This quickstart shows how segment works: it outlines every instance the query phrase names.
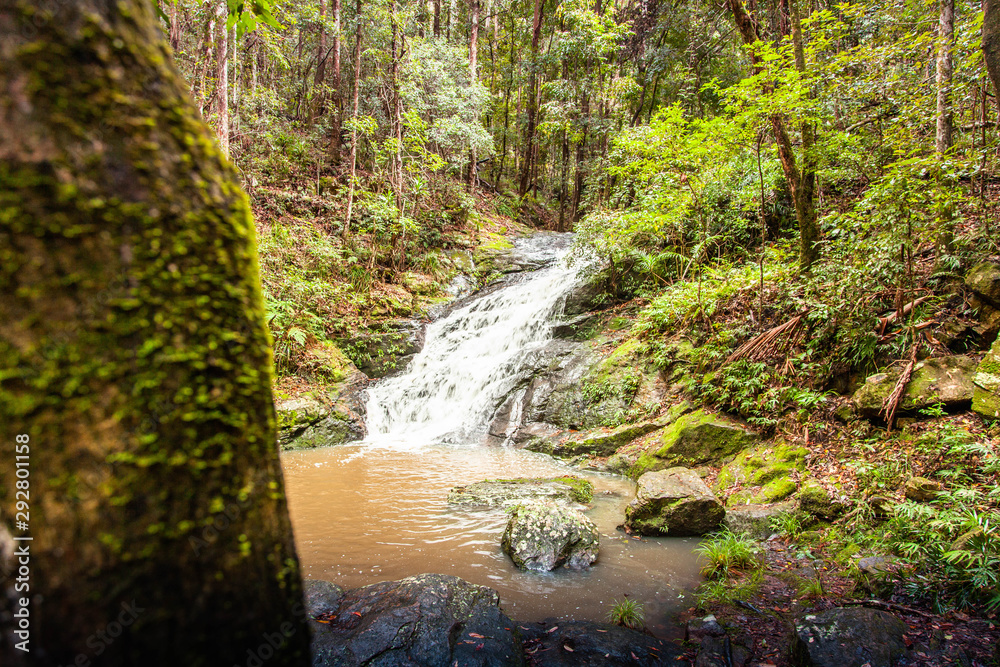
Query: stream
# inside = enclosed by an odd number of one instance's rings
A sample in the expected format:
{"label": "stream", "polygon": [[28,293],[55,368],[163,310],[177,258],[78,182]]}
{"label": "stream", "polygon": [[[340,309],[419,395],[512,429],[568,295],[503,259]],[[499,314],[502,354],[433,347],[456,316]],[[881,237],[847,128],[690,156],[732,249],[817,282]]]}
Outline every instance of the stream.
{"label": "stream", "polygon": [[[635,483],[621,476],[579,471],[545,455],[489,443],[488,430],[493,414],[536,364],[580,270],[562,260],[568,251],[569,235],[547,235],[519,241],[517,252],[530,259],[555,260],[542,269],[513,277],[504,287],[463,303],[427,327],[426,344],[405,372],[376,383],[368,389],[367,412],[368,439],[358,443],[281,454],[297,548],[306,578],[327,579],[347,588],[429,572],[451,574],[498,591],[507,614],[524,622],[552,617],[605,621],[613,603],[626,596],[643,604],[648,628],[661,637],[675,630],[670,615],[691,605],[690,592],[699,580],[694,538],[634,538],[616,529],[635,493]],[[507,519],[502,509],[463,509],[447,504],[449,488],[491,478],[560,476],[570,474],[586,477],[595,485],[595,500],[586,514],[597,524],[602,538],[598,563],[586,571],[520,572],[501,550],[500,539]]]}

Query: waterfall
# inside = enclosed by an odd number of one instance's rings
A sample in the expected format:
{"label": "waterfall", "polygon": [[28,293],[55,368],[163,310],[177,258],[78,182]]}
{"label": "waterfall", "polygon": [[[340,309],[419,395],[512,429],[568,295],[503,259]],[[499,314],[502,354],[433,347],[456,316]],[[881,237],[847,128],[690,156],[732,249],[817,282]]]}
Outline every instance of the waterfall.
{"label": "waterfall", "polygon": [[522,380],[551,338],[554,320],[561,312],[567,295],[579,281],[580,268],[566,261],[569,235],[545,235],[519,241],[515,248],[518,258],[526,258],[528,262],[550,261],[545,268],[513,277],[508,285],[477,298],[427,326],[424,347],[404,373],[384,379],[368,389],[366,422],[370,441],[392,440],[418,444],[439,442],[460,443],[478,442],[484,438],[493,413]]}

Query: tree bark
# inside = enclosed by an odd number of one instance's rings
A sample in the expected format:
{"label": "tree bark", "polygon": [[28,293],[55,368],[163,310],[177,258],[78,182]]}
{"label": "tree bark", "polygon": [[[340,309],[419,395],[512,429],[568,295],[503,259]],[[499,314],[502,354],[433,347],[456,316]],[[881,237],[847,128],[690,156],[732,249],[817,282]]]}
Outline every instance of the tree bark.
{"label": "tree bark", "polygon": [[[815,128],[809,121],[801,124],[802,162],[801,169],[795,154],[783,115],[773,114],[770,119],[782,169],[791,192],[800,234],[800,270],[806,273],[819,258],[818,240],[819,233],[815,201],[815,180],[816,164],[813,152],[815,141]],[[738,30],[745,44],[750,45],[762,39],[757,23],[742,4],[742,0],[728,0]],[[798,0],[792,0],[790,9],[792,41],[796,68],[802,75],[806,74],[806,66]],[[755,73],[759,71],[760,65],[757,55],[750,53],[751,61]]]}
{"label": "tree bark", "polygon": [[[284,494],[271,389],[272,365],[249,204],[175,68],[150,2],[89,0],[58,4],[42,19],[36,3],[0,0],[0,291],[0,508],[0,572],[19,567],[14,547],[30,549],[30,591],[15,592],[14,578],[0,578],[0,663],[7,667],[90,664],[211,667],[246,663],[249,654],[269,653],[268,665],[311,665],[300,575]],[[30,475],[30,531],[15,525],[15,445]],[[21,607],[20,597],[27,598],[31,627],[27,653],[15,648],[15,614]]]}
{"label": "tree bark", "polygon": [[433,0],[433,32],[435,37],[440,37],[441,29],[441,0]]}
{"label": "tree bark", "polygon": [[[477,82],[478,35],[480,6],[479,0],[470,0],[470,33],[469,56],[470,84],[474,86]],[[470,153],[470,164],[468,176],[470,191],[475,190],[477,169],[476,155],[473,149]]]}
{"label": "tree bark", "polygon": [[357,124],[359,109],[359,94],[361,74],[362,17],[362,0],[356,0],[356,23],[354,56],[354,75],[352,116],[350,161],[351,165],[350,170],[349,193],[345,220],[341,232],[342,242],[346,243],[349,233],[352,214],[356,175],[358,133],[357,135]]}
{"label": "tree bark", "polygon": [[952,82],[954,35],[954,0],[939,0],[939,26],[936,77],[937,97],[935,146],[937,153],[944,155],[952,146],[953,121],[952,94]]}
{"label": "tree bark", "polygon": [[230,154],[229,135],[228,71],[227,65],[228,51],[228,31],[226,27],[226,20],[228,13],[228,7],[227,0],[219,0],[215,10],[215,75],[216,85],[214,105],[218,118],[217,136],[224,155],[228,158]]}
{"label": "tree bark", "polygon": [[536,140],[535,136],[537,115],[537,86],[538,54],[543,15],[543,0],[535,0],[531,48],[530,70],[526,104],[527,108],[527,120],[524,139],[524,156],[521,166],[521,174],[518,192],[520,197],[524,197],[529,188],[534,161],[533,157],[537,152]]}
{"label": "tree bark", "polygon": [[996,99],[1000,99],[1000,0],[983,0],[984,14],[982,32],[982,49],[988,74],[993,87]]}

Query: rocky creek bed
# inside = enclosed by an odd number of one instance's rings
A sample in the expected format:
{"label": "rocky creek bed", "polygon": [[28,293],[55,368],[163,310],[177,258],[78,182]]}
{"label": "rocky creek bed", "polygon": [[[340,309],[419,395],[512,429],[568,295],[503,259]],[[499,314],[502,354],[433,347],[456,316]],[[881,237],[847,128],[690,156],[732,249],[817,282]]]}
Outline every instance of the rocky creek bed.
{"label": "rocky creek bed", "polygon": [[[960,610],[929,609],[891,591],[909,576],[891,560],[844,547],[843,539],[826,542],[826,527],[867,517],[876,524],[890,519],[898,502],[933,503],[949,485],[938,476],[942,459],[925,443],[943,428],[968,434],[969,441],[991,442],[982,421],[998,418],[1000,341],[978,354],[996,335],[1000,298],[1000,266],[984,265],[970,270],[965,287],[978,308],[979,323],[943,312],[934,334],[939,351],[908,366],[897,363],[876,374],[840,378],[835,384],[843,395],[825,399],[825,408],[813,412],[814,423],[790,416],[766,433],[691,397],[688,386],[715,381],[694,362],[696,347],[679,334],[665,349],[670,358],[653,365],[629,330],[631,305],[602,301],[599,290],[583,283],[568,290],[551,324],[552,337],[535,345],[505,380],[505,390],[494,397],[476,441],[546,454],[566,462],[535,476],[575,474],[585,470],[624,476],[638,483],[640,496],[627,513],[622,501],[601,531],[600,553],[593,572],[608,571],[607,545],[658,543],[645,535],[699,535],[723,527],[756,540],[761,568],[728,581],[724,596],[654,610],[656,644],[601,624],[606,614],[580,605],[547,622],[541,608],[525,616],[517,593],[502,588],[499,575],[459,574],[471,584],[452,582],[444,587],[479,585],[498,588],[506,615],[508,637],[495,646],[453,624],[440,659],[469,664],[637,664],[760,665],[1000,665],[1000,634],[995,617],[970,615]],[[365,438],[365,374],[353,369],[339,386],[279,407],[286,447],[344,443]],[[869,435],[883,425],[885,403],[903,381],[897,408],[910,463],[893,488],[862,493],[863,476],[846,462],[864,457],[848,433]],[[308,552],[302,557],[311,576],[363,588],[364,578],[343,582],[367,569],[366,576],[403,581],[405,573],[348,560],[329,549],[328,562],[311,564]],[[492,554],[486,567],[509,568],[510,581],[518,576],[498,544],[506,513],[492,513],[489,539],[470,538],[464,546]],[[401,323],[393,329],[408,337],[406,346],[393,343],[377,356],[399,354],[402,365],[425,344],[422,327]],[[504,252],[491,255],[491,276],[511,275],[546,264],[543,259],[504,261]],[[390,536],[401,526],[419,529],[421,519],[397,508],[398,524],[369,527],[360,516],[350,529]],[[534,576],[528,597],[564,596],[565,588],[544,586],[565,571]],[[417,584],[408,580],[405,596],[387,583],[376,598],[418,600]],[[519,471],[450,479],[447,486],[468,488],[488,477],[519,477]],[[368,626],[364,609],[353,619],[322,618],[342,631]],[[387,653],[386,664],[428,664],[405,652]],[[321,545],[323,540],[296,525],[300,545]],[[383,471],[372,475],[371,483],[405,487]],[[662,572],[650,551],[642,557],[649,577]],[[775,528],[785,519],[814,529],[783,532]],[[477,604],[492,608],[491,595],[480,590]],[[344,509],[330,502],[315,512],[340,513]],[[621,587],[602,596],[602,605],[626,591]],[[516,495],[497,502],[501,508],[520,501]],[[357,453],[347,446],[343,466]],[[446,503],[443,483],[438,508]],[[455,570],[448,561],[438,571]],[[619,522],[627,533],[612,530]]]}

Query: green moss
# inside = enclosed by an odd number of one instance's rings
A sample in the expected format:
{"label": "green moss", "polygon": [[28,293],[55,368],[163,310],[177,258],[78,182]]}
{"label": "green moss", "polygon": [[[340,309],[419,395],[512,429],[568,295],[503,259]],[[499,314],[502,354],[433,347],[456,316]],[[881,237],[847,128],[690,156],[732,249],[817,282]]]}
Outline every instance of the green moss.
{"label": "green moss", "polygon": [[701,410],[697,410],[681,417],[664,431],[660,439],[661,447],[655,454],[659,457],[676,463],[697,464],[717,461],[734,454],[759,441],[758,435],[744,428],[733,420]]}
{"label": "green moss", "polygon": [[[121,591],[128,590],[149,610],[138,620],[133,638],[154,637],[141,629],[168,623],[187,638],[175,661],[195,665],[224,662],[209,621],[230,604],[251,610],[231,629],[234,641],[248,641],[292,618],[291,605],[302,597],[275,445],[270,339],[265,323],[252,218],[235,173],[190,101],[189,87],[172,68],[150,4],[62,3],[57,21],[30,3],[17,3],[4,18],[12,26],[33,26],[28,39],[6,43],[0,88],[19,91],[4,120],[7,155],[0,163],[0,284],[4,285],[0,367],[10,370],[0,388],[0,448],[13,447],[15,433],[31,435],[33,466],[47,474],[33,479],[32,491],[53,502],[33,505],[33,557],[38,570],[61,573],[38,584],[51,607],[38,631],[55,639],[46,646],[53,656],[75,654],[95,626],[104,626],[117,615]],[[213,518],[211,499],[220,497],[233,504],[243,492],[249,499],[232,523],[196,552],[188,541]],[[118,652],[154,650],[138,641],[113,645],[109,661],[131,665],[141,658]],[[14,469],[1,467],[0,500],[8,503]],[[308,651],[304,630],[284,654]],[[250,535],[251,551],[239,550],[238,535]],[[102,538],[75,544],[87,535]]]}
{"label": "green moss", "polygon": [[590,481],[574,476],[560,476],[562,477],[540,478],[513,478],[491,479],[485,480],[485,483],[518,484],[529,484],[562,483],[572,488],[572,499],[577,502],[584,504],[590,504],[593,500],[593,485]]}

